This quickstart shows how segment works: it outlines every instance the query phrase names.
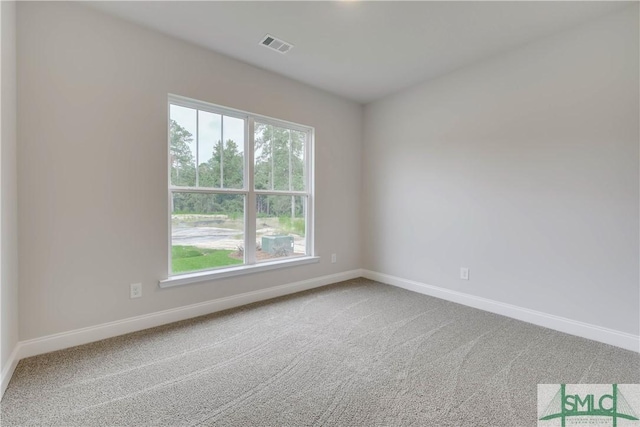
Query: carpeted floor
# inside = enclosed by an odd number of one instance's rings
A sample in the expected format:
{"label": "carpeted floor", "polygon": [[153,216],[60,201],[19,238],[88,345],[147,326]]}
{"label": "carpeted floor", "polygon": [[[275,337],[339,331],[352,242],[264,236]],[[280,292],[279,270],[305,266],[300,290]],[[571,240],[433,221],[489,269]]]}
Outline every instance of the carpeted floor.
{"label": "carpeted floor", "polygon": [[377,426],[536,426],[537,383],[640,383],[640,358],[638,354],[364,279],[358,279],[286,297],[31,358],[21,361],[1,403],[1,425],[82,426]]}

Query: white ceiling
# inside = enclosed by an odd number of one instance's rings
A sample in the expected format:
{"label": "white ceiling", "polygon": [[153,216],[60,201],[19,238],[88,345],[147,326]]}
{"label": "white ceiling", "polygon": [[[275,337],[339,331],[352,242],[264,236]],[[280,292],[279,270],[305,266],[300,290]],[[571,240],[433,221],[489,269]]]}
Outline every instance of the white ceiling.
{"label": "white ceiling", "polygon": [[[289,77],[363,103],[372,101],[425,80],[433,78],[488,56],[502,52],[629,5],[624,2],[571,1],[567,2],[434,2],[306,2],[255,2],[115,1],[86,3],[91,7]],[[296,46],[288,54],[283,55],[263,47],[258,43],[267,32]]]}

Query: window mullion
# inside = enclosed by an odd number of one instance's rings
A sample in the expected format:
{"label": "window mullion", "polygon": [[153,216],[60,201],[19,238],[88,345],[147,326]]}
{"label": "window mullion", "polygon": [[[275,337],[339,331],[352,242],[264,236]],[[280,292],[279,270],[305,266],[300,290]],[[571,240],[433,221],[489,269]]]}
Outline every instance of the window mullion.
{"label": "window mullion", "polygon": [[[289,151],[288,154],[288,171],[289,191],[292,191],[292,142],[291,129],[289,129],[288,132],[289,137],[288,144]],[[291,196],[291,218],[294,219],[295,217],[295,196]]]}
{"label": "window mullion", "polygon": [[303,164],[304,170],[304,175],[305,189],[307,193],[305,207],[306,239],[306,253],[309,255],[315,255],[314,246],[314,233],[315,229],[314,224],[314,190],[313,186],[315,182],[309,178],[315,173],[314,169],[313,160],[314,141],[312,132],[308,131],[305,134],[305,141],[304,150],[305,156]]}
{"label": "window mullion", "polygon": [[309,192],[303,191],[280,191],[274,190],[276,191],[266,190],[254,190],[254,192],[258,195],[264,195],[269,196],[267,195],[282,196],[306,196],[310,193]]}
{"label": "window mullion", "polygon": [[220,183],[219,188],[223,188],[224,178],[223,164],[224,154],[224,115],[221,116],[220,125],[221,123],[220,130],[220,164],[219,162],[220,168]]}
{"label": "window mullion", "polygon": [[245,182],[248,190],[245,205],[245,263],[250,265],[256,263],[256,195],[254,189],[254,159],[255,155],[254,151],[255,145],[255,123],[253,118],[249,116],[246,128],[247,134],[245,138],[246,167]]}
{"label": "window mullion", "polygon": [[199,187],[199,132],[199,110],[196,110],[196,126],[195,133],[196,131],[195,146],[195,152],[196,150],[195,156],[196,160],[195,169],[195,176],[196,180],[195,181],[196,187]]}
{"label": "window mullion", "polygon": [[273,130],[273,126],[271,126],[270,145],[270,149],[271,171],[271,190],[274,190],[275,186],[274,184],[275,178],[275,165],[274,160],[275,148]]}
{"label": "window mullion", "polygon": [[225,189],[205,187],[170,187],[170,192],[195,193],[223,194],[239,194],[244,195],[247,191],[243,189]]}

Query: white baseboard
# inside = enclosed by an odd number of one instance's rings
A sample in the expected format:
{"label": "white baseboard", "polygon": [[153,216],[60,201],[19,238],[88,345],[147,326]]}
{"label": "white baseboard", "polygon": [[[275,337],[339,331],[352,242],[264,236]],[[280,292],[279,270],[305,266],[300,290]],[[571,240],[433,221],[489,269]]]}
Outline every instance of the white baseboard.
{"label": "white baseboard", "polygon": [[509,317],[570,334],[612,345],[640,353],[640,337],[630,334],[524,308],[471,295],[367,270],[358,269],[245,293],[130,318],[19,342],[13,351],[0,377],[0,399],[6,389],[20,359],[88,343],[112,337],[236,307],[360,277],[369,279]]}
{"label": "white baseboard", "polygon": [[7,371],[6,380],[3,372],[2,382],[3,388],[8,383],[17,363],[20,359],[63,349],[158,326],[220,311],[252,303],[319,287],[346,280],[362,277],[362,271],[358,269],[349,271],[245,293],[139,316],[37,338],[19,342],[14,353],[15,362],[12,369]]}
{"label": "white baseboard", "polygon": [[0,401],[5,391],[11,379],[19,361],[18,353],[19,351],[19,343],[13,350],[8,360],[6,365],[0,374]]}
{"label": "white baseboard", "polygon": [[377,281],[416,292],[502,315],[565,333],[619,347],[640,353],[640,337],[635,335],[598,326],[508,304],[430,285],[368,270],[362,270],[362,276],[368,279]]}

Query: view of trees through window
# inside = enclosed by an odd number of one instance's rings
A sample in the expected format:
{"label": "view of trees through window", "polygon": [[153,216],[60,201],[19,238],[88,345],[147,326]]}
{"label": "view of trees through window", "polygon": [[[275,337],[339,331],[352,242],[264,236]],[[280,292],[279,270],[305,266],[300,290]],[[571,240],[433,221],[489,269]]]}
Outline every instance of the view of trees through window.
{"label": "view of trees through window", "polygon": [[[249,144],[245,144],[249,118],[240,118],[170,103],[169,131],[171,208],[171,272],[175,274],[255,262],[262,262],[279,258],[307,255],[306,243],[308,184],[305,156],[308,136],[307,132],[256,120]],[[255,259],[246,259],[247,235],[255,235]],[[246,224],[249,199],[254,201],[255,224]],[[245,184],[245,167],[252,176],[254,184],[252,190]],[[249,165],[246,149],[253,151],[254,163]]]}

